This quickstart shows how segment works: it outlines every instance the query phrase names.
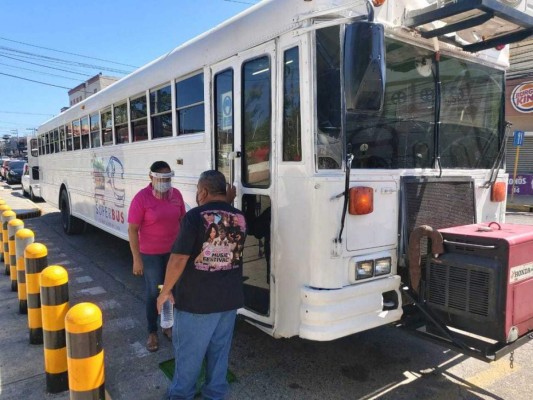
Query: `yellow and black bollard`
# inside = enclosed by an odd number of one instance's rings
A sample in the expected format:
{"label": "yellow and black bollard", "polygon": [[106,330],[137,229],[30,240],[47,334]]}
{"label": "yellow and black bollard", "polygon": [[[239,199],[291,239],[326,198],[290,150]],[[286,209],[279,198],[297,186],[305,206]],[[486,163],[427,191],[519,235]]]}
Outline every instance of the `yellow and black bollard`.
{"label": "yellow and black bollard", "polygon": [[34,242],[34,233],[29,229],[24,228],[16,232],[15,239],[16,265],[17,273],[18,298],[19,300],[19,314],[27,314],[27,300],[26,277],[24,253],[25,248],[30,244]]}
{"label": "yellow and black bollard", "polygon": [[[2,228],[3,222],[3,217],[2,215],[4,211],[10,211],[11,207],[6,204],[2,204],[4,205],[0,205],[0,261],[4,260],[3,248],[4,250],[3,243],[3,232]],[[8,264],[5,264],[5,275],[9,275],[10,272]]]}
{"label": "yellow and black bollard", "polygon": [[68,390],[67,356],[66,347],[65,318],[69,308],[68,275],[67,271],[61,266],[54,265],[46,268],[42,271],[40,279],[40,288],[42,312],[42,318],[44,349],[44,359],[46,379],[47,393],[58,393]]}
{"label": "yellow and black bollard", "polygon": [[8,224],[10,220],[16,219],[16,213],[11,210],[7,210],[2,212],[1,216],[2,226],[2,235],[3,249],[2,247],[4,263],[6,267],[6,269],[9,268],[9,261],[10,263],[9,254],[9,245],[8,241],[9,237],[8,230]]}
{"label": "yellow and black bollard", "polygon": [[26,277],[27,301],[27,308],[30,344],[43,344],[42,318],[41,312],[40,289],[39,282],[41,273],[47,266],[47,247],[40,243],[32,243],[26,247],[24,252]]}
{"label": "yellow and black bollard", "polygon": [[24,228],[24,224],[22,220],[14,218],[8,222],[8,236],[9,258],[10,277],[11,283],[11,291],[17,291],[17,270],[16,265],[15,242],[15,236],[17,231]]}
{"label": "yellow and black bollard", "polygon": [[67,314],[65,320],[67,352],[68,375],[70,394],[70,400],[80,400],[84,399],[105,400],[104,352],[102,341],[102,314],[100,309],[92,303],[80,303],[71,308]]}

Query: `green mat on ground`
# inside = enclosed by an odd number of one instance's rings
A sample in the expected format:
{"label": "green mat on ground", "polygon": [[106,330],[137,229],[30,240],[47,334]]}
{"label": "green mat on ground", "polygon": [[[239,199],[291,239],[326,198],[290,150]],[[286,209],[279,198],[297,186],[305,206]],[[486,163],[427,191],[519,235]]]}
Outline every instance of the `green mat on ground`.
{"label": "green mat on ground", "polygon": [[[175,358],[168,360],[161,363],[158,365],[168,379],[172,380],[174,372],[175,366]],[[205,382],[206,376],[206,364],[205,360],[204,360],[200,374],[196,386],[197,390],[197,394],[199,393],[202,386]],[[237,380],[235,374],[228,369],[226,379],[231,384]]]}

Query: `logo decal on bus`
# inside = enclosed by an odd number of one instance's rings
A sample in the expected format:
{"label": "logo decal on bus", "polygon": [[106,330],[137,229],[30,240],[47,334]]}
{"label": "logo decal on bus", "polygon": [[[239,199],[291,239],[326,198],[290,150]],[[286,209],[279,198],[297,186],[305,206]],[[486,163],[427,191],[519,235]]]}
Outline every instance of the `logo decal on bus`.
{"label": "logo decal on bus", "polygon": [[104,158],[93,155],[92,161],[94,185],[95,211],[95,217],[96,221],[114,229],[120,230],[124,230],[125,224],[124,204],[125,196],[124,181],[124,171],[123,164],[117,156],[111,156],[105,163]]}
{"label": "logo decal on bus", "polygon": [[529,81],[521,84],[515,87],[511,95],[511,102],[514,108],[519,112],[524,113],[528,113],[533,112],[533,81]]}

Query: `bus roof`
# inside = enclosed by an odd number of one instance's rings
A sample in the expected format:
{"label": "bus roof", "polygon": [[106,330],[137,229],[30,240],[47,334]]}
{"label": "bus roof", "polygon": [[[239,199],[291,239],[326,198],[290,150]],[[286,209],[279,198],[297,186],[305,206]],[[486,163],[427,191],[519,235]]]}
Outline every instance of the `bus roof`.
{"label": "bus roof", "polygon": [[[367,13],[367,2],[363,0],[316,0],[312,1],[296,0],[264,0],[212,29],[182,44],[173,50],[142,67],[99,92],[91,96],[42,124],[39,128],[39,133],[43,133],[86,115],[94,113],[113,104],[122,103],[128,98],[141,94],[147,90],[169,83],[172,79],[180,78],[199,71],[206,66],[213,65],[241,52],[266,42],[284,33],[297,28],[306,28],[308,19],[316,17],[325,20],[335,17],[353,17]],[[388,0],[382,7],[376,10],[376,20],[394,29],[394,24],[399,22],[407,4],[411,6],[421,7],[429,5],[431,0]],[[497,54],[487,60],[503,67],[507,66],[508,58],[508,50]],[[407,34],[400,29],[397,34],[401,36]],[[449,50],[453,51],[452,46],[448,45]]]}

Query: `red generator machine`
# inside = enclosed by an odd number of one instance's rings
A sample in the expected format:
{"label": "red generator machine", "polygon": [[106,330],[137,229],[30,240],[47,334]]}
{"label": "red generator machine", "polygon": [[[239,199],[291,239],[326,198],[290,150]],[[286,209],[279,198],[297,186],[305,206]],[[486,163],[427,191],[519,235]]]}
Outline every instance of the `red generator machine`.
{"label": "red generator machine", "polygon": [[431,337],[442,345],[442,341],[464,353],[488,361],[493,361],[506,354],[533,338],[533,226],[510,224],[500,224],[493,222],[489,224],[473,224],[437,230],[441,234],[444,253],[428,255],[421,282],[419,295],[414,294],[418,308],[425,314],[426,324],[423,334]]}

